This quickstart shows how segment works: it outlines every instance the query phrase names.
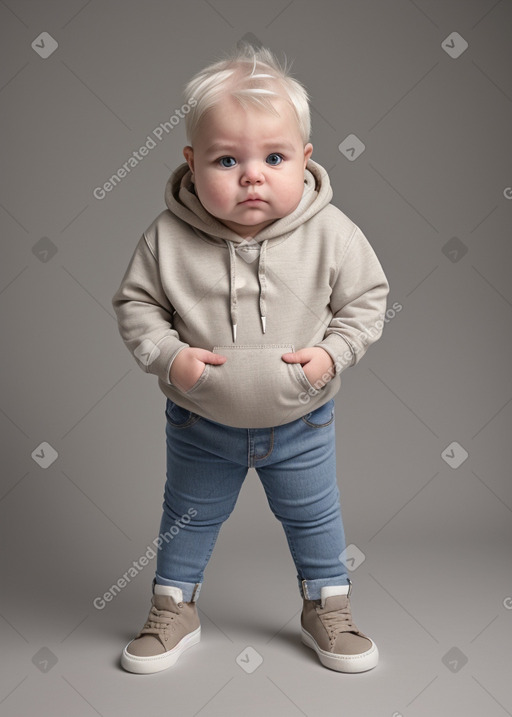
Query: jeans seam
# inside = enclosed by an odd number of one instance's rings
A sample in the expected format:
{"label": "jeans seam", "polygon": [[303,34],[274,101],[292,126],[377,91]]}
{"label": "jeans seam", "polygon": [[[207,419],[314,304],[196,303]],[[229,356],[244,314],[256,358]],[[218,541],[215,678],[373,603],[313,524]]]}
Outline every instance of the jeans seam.
{"label": "jeans seam", "polygon": [[215,533],[213,534],[210,546],[208,552],[207,556],[201,568],[200,575],[200,580],[197,582],[203,582],[204,578],[204,572],[208,564],[212,554],[215,545],[222,526],[224,521],[219,524],[217,529]]}
{"label": "jeans seam", "polygon": [[272,427],[268,430],[270,430],[270,445],[269,449],[266,454],[265,453],[263,456],[259,456],[253,455],[254,461],[263,460],[270,456],[273,450],[274,446],[274,428]]}

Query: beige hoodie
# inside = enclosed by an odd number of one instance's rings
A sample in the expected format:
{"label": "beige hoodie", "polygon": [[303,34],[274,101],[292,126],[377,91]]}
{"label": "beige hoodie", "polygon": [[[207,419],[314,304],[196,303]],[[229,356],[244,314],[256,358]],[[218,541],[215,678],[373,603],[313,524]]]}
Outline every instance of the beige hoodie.
{"label": "beige hoodie", "polygon": [[[141,236],[119,287],[112,300],[121,336],[143,371],[157,375],[161,392],[175,403],[210,420],[240,428],[275,426],[290,422],[314,410],[332,398],[340,388],[340,374],[346,368],[357,363],[372,343],[381,336],[389,286],[377,257],[361,230],[341,211],[330,203],[332,191],[327,173],[320,165],[309,159],[305,172],[303,197],[295,211],[263,228],[252,240],[243,239],[206,211],[196,195],[187,163],[179,165],[166,184],[165,199],[168,209],[160,214]],[[174,358],[186,346],[203,348],[228,357],[223,365],[207,364],[198,381],[186,393],[170,382],[169,373]],[[312,386],[300,365],[283,362],[281,354],[313,346],[323,347],[335,361],[336,374],[324,387]]]}

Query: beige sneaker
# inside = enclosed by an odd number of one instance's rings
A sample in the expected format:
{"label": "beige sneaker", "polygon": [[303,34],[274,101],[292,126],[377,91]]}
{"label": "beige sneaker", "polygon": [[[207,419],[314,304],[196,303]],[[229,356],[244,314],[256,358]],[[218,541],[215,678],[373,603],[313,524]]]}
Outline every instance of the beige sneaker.
{"label": "beige sneaker", "polygon": [[327,668],[341,672],[354,673],[366,671],[375,667],[378,662],[378,649],[374,642],[357,628],[352,621],[349,597],[352,585],[350,582],[348,586],[335,586],[321,587],[321,600],[303,599],[304,604],[301,616],[302,642],[316,652],[321,663]]}
{"label": "beige sneaker", "polygon": [[148,674],[164,670],[174,665],[183,652],[200,641],[201,628],[195,602],[183,602],[183,592],[179,587],[161,585],[154,583],[153,589],[152,605],[145,625],[135,638],[124,648],[121,659],[121,666],[131,673]]}

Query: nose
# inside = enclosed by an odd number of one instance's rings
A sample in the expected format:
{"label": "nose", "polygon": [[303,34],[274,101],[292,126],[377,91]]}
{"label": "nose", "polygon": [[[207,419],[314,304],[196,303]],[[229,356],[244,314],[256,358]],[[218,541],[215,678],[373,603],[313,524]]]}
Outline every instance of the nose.
{"label": "nose", "polygon": [[253,162],[246,165],[242,174],[241,183],[244,185],[260,184],[264,182],[264,175],[260,167],[259,163]]}

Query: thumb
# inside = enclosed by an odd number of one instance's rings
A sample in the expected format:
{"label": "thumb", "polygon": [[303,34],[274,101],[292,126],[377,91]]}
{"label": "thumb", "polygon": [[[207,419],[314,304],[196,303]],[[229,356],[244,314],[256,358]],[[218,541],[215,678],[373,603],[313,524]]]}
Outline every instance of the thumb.
{"label": "thumb", "polygon": [[305,349],[301,349],[295,352],[291,352],[283,354],[281,358],[287,362],[292,363],[305,363],[311,359],[310,351],[306,348]]}

